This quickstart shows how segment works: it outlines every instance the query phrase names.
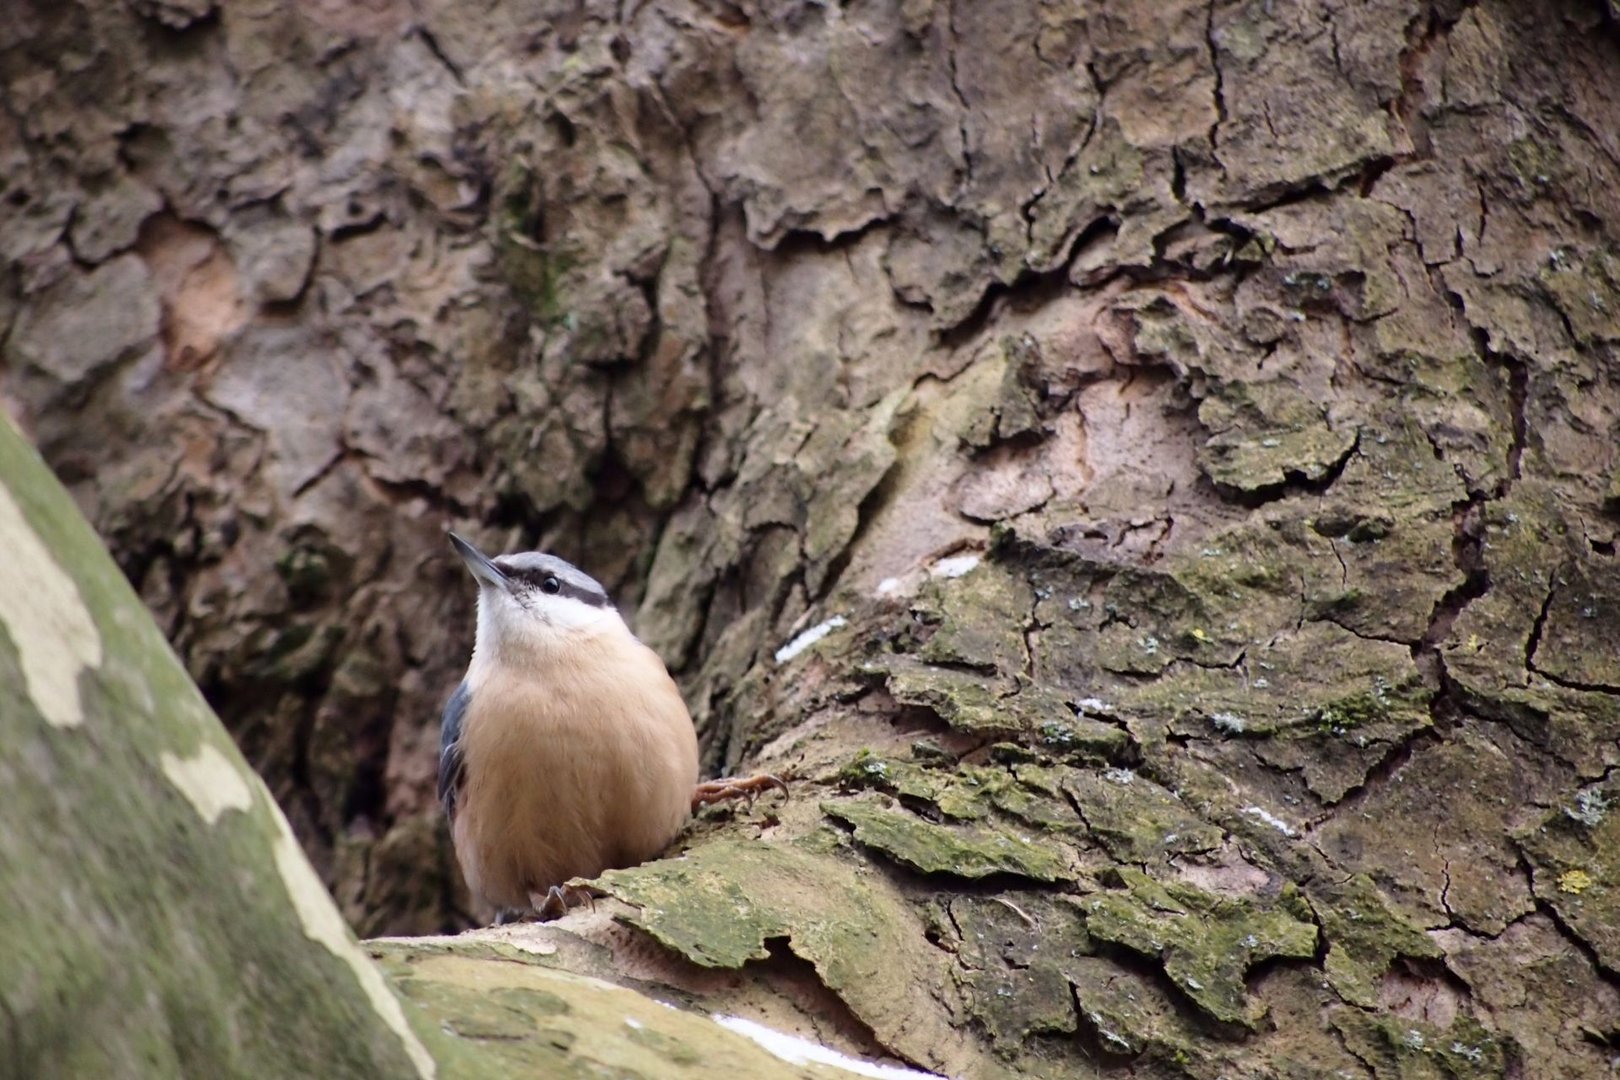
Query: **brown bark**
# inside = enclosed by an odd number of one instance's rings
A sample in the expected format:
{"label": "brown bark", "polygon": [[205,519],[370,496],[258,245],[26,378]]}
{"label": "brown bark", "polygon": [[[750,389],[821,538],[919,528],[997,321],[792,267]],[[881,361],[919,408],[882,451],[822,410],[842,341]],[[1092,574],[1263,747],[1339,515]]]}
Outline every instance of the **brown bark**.
{"label": "brown bark", "polygon": [[[686,957],[659,977],[705,994],[688,964],[810,966],[854,1020],[847,1043],[962,1072],[1122,1066],[1186,1075],[1305,1073],[1564,1076],[1602,1069],[1617,1033],[1615,617],[1620,325],[1620,75],[1611,10],[1596,3],[725,4],[307,5],[26,4],[4,42],[5,396],[84,506],[289,816],[353,922],[365,931],[424,931],[467,919],[431,795],[436,716],[469,647],[471,594],[441,539],[450,524],[503,548],[546,546],[604,578],[683,679],[713,765],[793,764],[803,792],[751,846],[743,825],[700,827],[690,856],[704,872],[673,891],[674,863],[615,879],[620,915]],[[860,903],[896,960],[885,977],[824,922]],[[765,900],[739,937],[722,934],[730,887]],[[780,646],[837,616],[829,637],[778,663]]]}

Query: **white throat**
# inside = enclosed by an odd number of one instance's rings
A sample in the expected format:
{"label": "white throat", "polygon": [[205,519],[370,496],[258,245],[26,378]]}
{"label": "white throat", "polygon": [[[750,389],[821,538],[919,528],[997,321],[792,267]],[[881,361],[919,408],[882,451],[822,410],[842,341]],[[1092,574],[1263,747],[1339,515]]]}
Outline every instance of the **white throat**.
{"label": "white throat", "polygon": [[532,596],[527,607],[505,591],[487,586],[479,591],[476,639],[467,676],[476,687],[493,664],[505,667],[532,668],[555,662],[570,650],[601,633],[630,633],[615,608],[593,606],[571,598],[556,596]]}

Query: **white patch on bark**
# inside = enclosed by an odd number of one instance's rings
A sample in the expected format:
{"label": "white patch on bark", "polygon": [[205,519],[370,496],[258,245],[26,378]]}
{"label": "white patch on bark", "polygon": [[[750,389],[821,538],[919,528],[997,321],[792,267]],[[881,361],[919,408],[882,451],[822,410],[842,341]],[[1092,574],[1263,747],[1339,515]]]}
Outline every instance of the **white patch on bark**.
{"label": "white patch on bark", "polygon": [[952,579],[962,577],[977,567],[982,562],[982,557],[977,554],[972,553],[939,559],[929,571],[931,576]]}
{"label": "white patch on bark", "polygon": [[842,616],[835,615],[827,620],[801,633],[777,650],[774,656],[775,662],[780,665],[793,659],[837,629],[847,625],[847,620]]}
{"label": "white patch on bark", "polygon": [[712,1017],[719,1025],[747,1037],[780,1059],[798,1066],[816,1063],[832,1066],[857,1075],[885,1080],[939,1080],[937,1074],[871,1062],[851,1057],[829,1047],[782,1032],[743,1018],[716,1014]]}
{"label": "white patch on bark", "polygon": [[74,582],[42,542],[7,489],[0,484],[0,606],[0,620],[17,650],[29,698],[53,727],[77,727],[85,721],[77,682],[81,671],[101,665],[103,654],[99,632]]}
{"label": "white patch on bark", "polygon": [[215,746],[205,745],[194,758],[184,759],[166,751],[160,757],[160,764],[165,776],[187,798],[209,826],[213,826],[225,811],[231,809],[246,812],[252,805],[252,790],[241,770]]}
{"label": "white patch on bark", "polygon": [[1244,807],[1242,812],[1270,826],[1288,837],[1295,837],[1298,833],[1283,820],[1261,807],[1257,806]]}
{"label": "white patch on bark", "polygon": [[408,1025],[401,1005],[377,967],[361,950],[350,935],[332,899],[307,861],[278,807],[273,812],[278,824],[278,835],[273,844],[275,864],[307,936],[325,947],[339,959],[350,966],[379,1017],[398,1034],[420,1077],[430,1078],[436,1075],[436,1062]]}

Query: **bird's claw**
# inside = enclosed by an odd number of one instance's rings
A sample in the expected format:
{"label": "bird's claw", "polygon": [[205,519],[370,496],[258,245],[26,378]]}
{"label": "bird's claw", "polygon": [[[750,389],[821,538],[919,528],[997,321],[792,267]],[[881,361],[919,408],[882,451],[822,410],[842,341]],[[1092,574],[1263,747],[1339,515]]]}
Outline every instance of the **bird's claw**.
{"label": "bird's claw", "polygon": [[530,903],[535,916],[540,922],[565,916],[571,908],[579,906],[582,901],[594,912],[595,908],[595,895],[589,888],[567,884],[551,886],[544,894],[537,892],[530,893]]}
{"label": "bird's claw", "polygon": [[783,779],[772,774],[760,774],[750,777],[728,777],[700,783],[694,790],[691,806],[694,813],[703,806],[735,798],[746,798],[750,809],[760,793],[773,788],[781,791],[785,798],[791,798],[789,786]]}

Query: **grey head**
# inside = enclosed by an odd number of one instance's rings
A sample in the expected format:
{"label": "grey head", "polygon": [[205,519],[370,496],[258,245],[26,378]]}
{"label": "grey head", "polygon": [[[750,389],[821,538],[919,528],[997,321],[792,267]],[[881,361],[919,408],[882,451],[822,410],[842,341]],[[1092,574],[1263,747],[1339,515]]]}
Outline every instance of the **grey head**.
{"label": "grey head", "polygon": [[560,557],[538,552],[525,552],[489,558],[470,542],[451,532],[449,538],[458,555],[479,583],[482,596],[499,601],[502,608],[514,607],[550,623],[567,626],[587,621],[588,614],[616,611],[601,583]]}

